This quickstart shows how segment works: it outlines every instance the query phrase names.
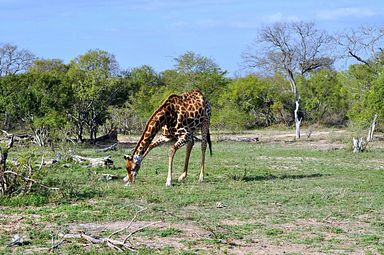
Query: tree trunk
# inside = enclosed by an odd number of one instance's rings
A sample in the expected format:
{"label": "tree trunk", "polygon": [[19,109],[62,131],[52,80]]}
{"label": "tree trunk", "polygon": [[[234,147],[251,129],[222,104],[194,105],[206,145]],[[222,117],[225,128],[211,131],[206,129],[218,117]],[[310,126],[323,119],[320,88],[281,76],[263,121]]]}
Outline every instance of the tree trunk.
{"label": "tree trunk", "polygon": [[297,87],[297,86],[293,72],[289,69],[287,69],[287,73],[288,73],[291,86],[291,90],[293,94],[295,101],[295,108],[294,112],[295,122],[295,137],[296,139],[300,139],[301,134],[300,133],[300,128],[302,119],[299,115],[298,113],[299,109],[299,103],[300,97],[298,96]]}
{"label": "tree trunk", "polygon": [[83,143],[83,127],[82,123],[79,122],[77,125],[77,142],[79,143]]}
{"label": "tree trunk", "polygon": [[295,125],[296,129],[295,130],[295,135],[296,139],[300,139],[301,134],[300,133],[300,128],[302,119],[301,116],[300,118],[298,113],[299,107],[299,102],[300,101],[296,100],[295,105],[296,105],[294,113],[295,119]]}
{"label": "tree trunk", "polygon": [[5,176],[6,166],[6,162],[8,155],[8,153],[9,149],[13,146],[14,138],[14,137],[13,134],[6,148],[0,148],[1,153],[0,158],[0,191],[2,195],[7,193],[8,188],[7,184],[7,180]]}
{"label": "tree trunk", "polygon": [[356,153],[364,151],[364,145],[363,138],[361,137],[356,137],[358,138],[353,137],[353,152]]}

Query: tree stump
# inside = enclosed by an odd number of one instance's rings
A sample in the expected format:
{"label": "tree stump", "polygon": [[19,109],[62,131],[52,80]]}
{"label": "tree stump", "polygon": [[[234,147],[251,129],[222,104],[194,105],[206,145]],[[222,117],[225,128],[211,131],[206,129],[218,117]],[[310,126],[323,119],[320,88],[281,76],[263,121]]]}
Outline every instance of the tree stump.
{"label": "tree stump", "polygon": [[365,147],[364,149],[364,142],[362,137],[353,137],[353,152],[356,153],[364,151]]}

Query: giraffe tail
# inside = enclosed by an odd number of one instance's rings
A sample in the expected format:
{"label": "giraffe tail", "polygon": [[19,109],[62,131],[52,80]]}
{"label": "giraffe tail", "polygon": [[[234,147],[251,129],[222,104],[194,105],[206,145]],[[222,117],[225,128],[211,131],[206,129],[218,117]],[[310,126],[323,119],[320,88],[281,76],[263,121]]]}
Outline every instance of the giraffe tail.
{"label": "giraffe tail", "polygon": [[207,136],[207,142],[209,147],[210,155],[211,157],[212,155],[212,146],[210,134],[209,130],[208,129]]}

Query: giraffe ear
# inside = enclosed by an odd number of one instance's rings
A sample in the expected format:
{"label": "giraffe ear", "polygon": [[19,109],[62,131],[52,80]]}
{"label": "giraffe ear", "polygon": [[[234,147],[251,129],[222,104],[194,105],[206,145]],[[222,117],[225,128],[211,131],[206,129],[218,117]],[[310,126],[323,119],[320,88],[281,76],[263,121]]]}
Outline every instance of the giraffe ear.
{"label": "giraffe ear", "polygon": [[132,160],[132,157],[128,155],[124,155],[124,159],[127,160]]}

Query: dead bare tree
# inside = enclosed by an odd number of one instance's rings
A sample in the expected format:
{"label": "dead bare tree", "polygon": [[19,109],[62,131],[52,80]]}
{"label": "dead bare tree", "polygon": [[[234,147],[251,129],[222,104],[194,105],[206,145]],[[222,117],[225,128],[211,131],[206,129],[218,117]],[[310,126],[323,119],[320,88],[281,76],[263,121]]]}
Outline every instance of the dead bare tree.
{"label": "dead bare tree", "polygon": [[28,69],[36,58],[29,50],[23,49],[19,50],[17,46],[9,43],[0,45],[0,76],[6,76],[4,75],[14,74],[28,70]]}
{"label": "dead bare tree", "polygon": [[[276,23],[263,27],[258,33],[257,37],[251,46],[246,49],[242,54],[243,62],[246,68],[259,70],[271,74],[278,72],[284,73],[290,83],[291,89],[296,107],[299,105],[300,96],[297,87],[297,77],[308,75],[311,71],[323,68],[330,68],[334,61],[332,57],[331,46],[332,40],[331,36],[324,31],[316,28],[315,24],[310,22],[291,22],[287,23]],[[302,118],[295,114],[296,132],[296,138],[300,138],[300,126]]]}
{"label": "dead bare tree", "polygon": [[384,27],[363,26],[356,29],[352,29],[342,32],[334,37],[339,47],[340,53],[340,58],[345,59],[352,59],[367,66],[371,68],[374,63],[379,60],[379,55],[384,53],[383,47],[381,48],[384,44]]}

